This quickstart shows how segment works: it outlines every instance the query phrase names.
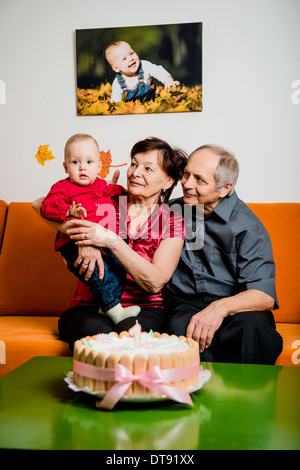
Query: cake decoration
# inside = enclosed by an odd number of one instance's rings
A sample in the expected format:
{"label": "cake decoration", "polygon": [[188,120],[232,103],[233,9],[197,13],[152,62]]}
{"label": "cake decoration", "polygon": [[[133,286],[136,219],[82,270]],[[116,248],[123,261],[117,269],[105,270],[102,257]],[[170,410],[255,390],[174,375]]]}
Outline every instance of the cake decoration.
{"label": "cake decoration", "polygon": [[135,346],[136,348],[140,347],[141,343],[141,326],[136,319],[136,324],[130,329],[129,330],[129,335],[134,337]]}
{"label": "cake decoration", "polygon": [[192,339],[173,335],[161,334],[152,331],[148,333],[142,332],[138,321],[129,332],[102,334],[84,338],[75,342],[74,349],[73,370],[74,384],[82,388],[88,387],[93,393],[101,392],[102,400],[96,403],[97,407],[111,410],[121,398],[131,396],[138,397],[150,393],[154,396],[165,396],[173,400],[194,406],[188,391],[191,387],[195,387],[199,380],[200,363],[198,343]]}

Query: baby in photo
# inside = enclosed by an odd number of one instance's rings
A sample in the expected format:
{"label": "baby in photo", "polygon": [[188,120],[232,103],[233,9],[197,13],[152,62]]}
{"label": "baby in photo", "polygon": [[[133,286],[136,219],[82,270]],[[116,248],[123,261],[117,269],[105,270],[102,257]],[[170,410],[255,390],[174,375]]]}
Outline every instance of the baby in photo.
{"label": "baby in photo", "polygon": [[165,89],[178,86],[180,83],[174,80],[168,71],[164,69],[161,65],[157,65],[145,60],[141,60],[129,44],[124,41],[116,41],[109,45],[105,52],[107,60],[117,75],[112,84],[112,91],[111,102],[130,101],[134,101],[139,100],[143,102],[155,99],[155,87],[151,79],[154,78],[163,84]]}

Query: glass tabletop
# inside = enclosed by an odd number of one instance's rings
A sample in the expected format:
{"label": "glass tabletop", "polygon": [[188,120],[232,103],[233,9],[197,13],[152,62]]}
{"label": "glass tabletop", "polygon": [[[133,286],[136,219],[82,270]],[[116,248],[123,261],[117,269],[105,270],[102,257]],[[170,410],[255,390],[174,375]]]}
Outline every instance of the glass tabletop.
{"label": "glass tabletop", "polygon": [[139,403],[119,402],[112,411],[99,410],[95,406],[96,398],[85,393],[72,391],[64,381],[67,372],[72,370],[72,357],[35,357],[0,379],[0,449],[59,449],[148,450],[245,449],[300,449],[300,367],[290,367],[216,363],[203,363],[203,367],[211,371],[211,379],[199,390],[192,394],[194,407],[170,401],[145,402]]}

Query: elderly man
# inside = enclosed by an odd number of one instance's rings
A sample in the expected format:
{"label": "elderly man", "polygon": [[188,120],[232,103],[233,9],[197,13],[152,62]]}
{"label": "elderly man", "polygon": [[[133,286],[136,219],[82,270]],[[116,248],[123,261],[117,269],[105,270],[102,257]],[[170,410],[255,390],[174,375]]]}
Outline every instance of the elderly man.
{"label": "elderly man", "polygon": [[199,342],[201,360],[208,361],[274,364],[282,349],[282,339],[276,330],[272,309],[278,308],[275,286],[275,269],[270,238],[263,225],[255,215],[238,197],[234,189],[239,170],[237,161],[234,156],[221,147],[213,145],[205,145],[194,151],[189,158],[182,181],[183,197],[169,203],[174,207],[182,206],[183,214],[185,205],[194,205],[197,211],[204,211],[204,217],[200,218],[204,232],[203,246],[190,249],[193,244],[186,240],[179,264],[168,285],[167,309],[168,313],[168,333],[190,337]]}

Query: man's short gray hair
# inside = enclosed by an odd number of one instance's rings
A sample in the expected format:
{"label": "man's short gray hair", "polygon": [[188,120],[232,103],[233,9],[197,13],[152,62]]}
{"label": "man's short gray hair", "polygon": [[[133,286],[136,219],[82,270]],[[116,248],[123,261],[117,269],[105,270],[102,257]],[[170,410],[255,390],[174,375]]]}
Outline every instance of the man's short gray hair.
{"label": "man's short gray hair", "polygon": [[228,195],[231,195],[234,191],[236,183],[238,178],[239,172],[239,166],[238,162],[233,153],[226,149],[220,146],[213,144],[208,144],[201,146],[191,153],[189,158],[197,152],[204,149],[209,149],[221,157],[215,172],[214,177],[217,185],[217,189],[219,189],[227,184],[232,184],[232,187]]}

